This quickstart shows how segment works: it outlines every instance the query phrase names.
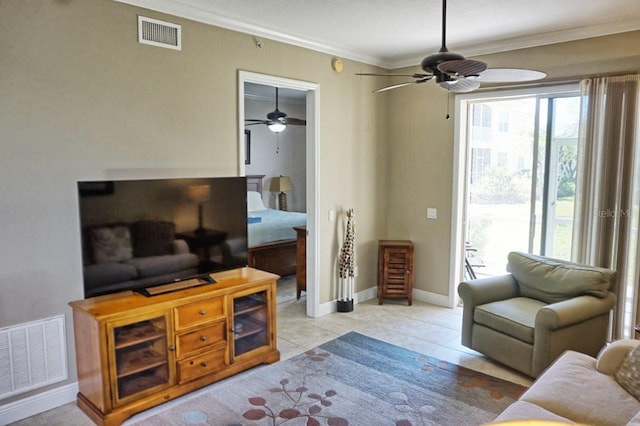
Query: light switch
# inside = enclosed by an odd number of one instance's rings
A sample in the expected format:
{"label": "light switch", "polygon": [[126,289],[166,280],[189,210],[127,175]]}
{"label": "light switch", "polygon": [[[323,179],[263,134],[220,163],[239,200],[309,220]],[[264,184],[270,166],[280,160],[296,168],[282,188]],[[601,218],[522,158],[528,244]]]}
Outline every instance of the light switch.
{"label": "light switch", "polygon": [[437,217],[437,208],[428,208],[427,211],[427,218],[430,219],[436,219]]}
{"label": "light switch", "polygon": [[335,210],[332,209],[328,211],[328,220],[331,222],[335,221]]}

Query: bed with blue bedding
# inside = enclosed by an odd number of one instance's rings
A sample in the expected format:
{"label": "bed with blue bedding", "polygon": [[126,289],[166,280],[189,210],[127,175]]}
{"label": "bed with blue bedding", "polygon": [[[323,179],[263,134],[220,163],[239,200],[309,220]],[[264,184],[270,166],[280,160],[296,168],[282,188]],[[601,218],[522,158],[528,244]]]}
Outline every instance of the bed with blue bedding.
{"label": "bed with blue bedding", "polygon": [[248,236],[248,243],[249,247],[272,242],[296,239],[296,233],[293,227],[300,226],[305,226],[307,217],[306,213],[284,211],[271,209],[249,213]]}
{"label": "bed with blue bedding", "polygon": [[275,273],[282,276],[296,274],[296,232],[293,227],[306,226],[307,213],[267,209],[262,201],[261,182],[259,186],[250,186],[250,176],[248,176],[248,189],[255,189],[247,191],[248,217],[248,226],[249,266]]}

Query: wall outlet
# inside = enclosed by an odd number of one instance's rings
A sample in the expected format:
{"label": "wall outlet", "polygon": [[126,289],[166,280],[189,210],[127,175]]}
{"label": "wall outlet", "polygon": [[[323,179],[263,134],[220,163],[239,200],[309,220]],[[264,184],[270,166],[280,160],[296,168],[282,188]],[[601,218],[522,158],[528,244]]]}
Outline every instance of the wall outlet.
{"label": "wall outlet", "polygon": [[437,209],[435,208],[428,208],[427,211],[427,218],[430,219],[437,219]]}
{"label": "wall outlet", "polygon": [[359,273],[359,268],[360,267],[356,266],[354,268],[354,277],[358,277]]}

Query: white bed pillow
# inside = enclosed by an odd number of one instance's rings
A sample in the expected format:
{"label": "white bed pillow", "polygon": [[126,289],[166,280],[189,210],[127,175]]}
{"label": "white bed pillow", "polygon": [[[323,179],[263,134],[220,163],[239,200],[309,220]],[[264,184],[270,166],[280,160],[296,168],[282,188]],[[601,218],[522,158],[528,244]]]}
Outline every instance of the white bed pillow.
{"label": "white bed pillow", "polygon": [[247,212],[254,212],[263,210],[267,210],[263,203],[261,196],[261,194],[255,191],[247,191]]}

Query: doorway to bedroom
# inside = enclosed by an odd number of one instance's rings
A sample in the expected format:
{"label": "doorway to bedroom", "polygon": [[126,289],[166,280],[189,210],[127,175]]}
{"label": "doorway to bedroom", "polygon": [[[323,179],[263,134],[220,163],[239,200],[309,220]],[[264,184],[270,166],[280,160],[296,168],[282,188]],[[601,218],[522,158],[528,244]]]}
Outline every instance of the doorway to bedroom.
{"label": "doorway to bedroom", "polygon": [[[317,145],[316,129],[318,106],[318,86],[310,83],[240,71],[239,76],[239,163],[240,174],[247,176],[249,209],[249,256],[257,267],[279,274],[282,278],[277,282],[278,302],[298,303],[305,304],[307,315],[318,316],[319,306],[316,284],[317,273],[316,256],[316,177],[315,168]],[[306,255],[300,252],[300,228],[306,226]],[[304,277],[306,288],[297,300],[300,277]],[[304,274],[296,275],[301,266],[305,266]]]}

